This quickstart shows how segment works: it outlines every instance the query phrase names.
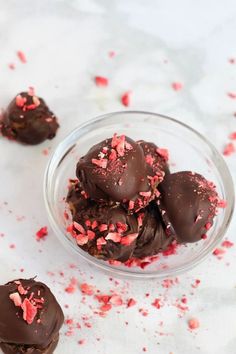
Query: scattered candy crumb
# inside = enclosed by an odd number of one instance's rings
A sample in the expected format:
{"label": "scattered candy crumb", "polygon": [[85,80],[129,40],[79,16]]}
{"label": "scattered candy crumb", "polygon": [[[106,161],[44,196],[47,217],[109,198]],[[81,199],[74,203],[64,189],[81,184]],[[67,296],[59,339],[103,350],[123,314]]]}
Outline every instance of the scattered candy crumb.
{"label": "scattered candy crumb", "polygon": [[200,324],[198,319],[194,318],[193,318],[188,321],[188,325],[189,329],[194,330],[200,327]]}
{"label": "scattered candy crumb", "polygon": [[171,86],[172,86],[173,90],[178,91],[179,91],[183,88],[183,84],[180,82],[173,82]]}
{"label": "scattered candy crumb", "polygon": [[232,155],[235,151],[235,147],[233,143],[230,143],[226,144],[223,150],[223,154],[224,156],[228,156]]}
{"label": "scattered candy crumb", "polygon": [[109,50],[108,55],[110,58],[114,58],[116,54],[115,51],[110,51]]}
{"label": "scattered candy crumb", "polygon": [[98,87],[107,87],[109,83],[108,79],[105,77],[100,76],[96,76],[95,78],[95,82]]}
{"label": "scattered candy crumb", "polygon": [[16,67],[14,63],[10,63],[9,62],[8,67],[10,70],[15,70]]}
{"label": "scattered candy crumb", "polygon": [[126,107],[130,106],[130,100],[131,92],[129,91],[125,92],[121,97],[121,103]]}
{"label": "scattered candy crumb", "polygon": [[229,98],[234,99],[236,99],[236,92],[228,92],[227,94]]}
{"label": "scattered candy crumb", "polygon": [[39,241],[43,239],[44,240],[48,234],[48,231],[47,226],[45,226],[41,228],[36,232],[36,240]]}
{"label": "scattered candy crumb", "polygon": [[26,63],[27,61],[26,57],[23,51],[19,50],[18,52],[17,50],[17,55],[19,59],[22,63]]}

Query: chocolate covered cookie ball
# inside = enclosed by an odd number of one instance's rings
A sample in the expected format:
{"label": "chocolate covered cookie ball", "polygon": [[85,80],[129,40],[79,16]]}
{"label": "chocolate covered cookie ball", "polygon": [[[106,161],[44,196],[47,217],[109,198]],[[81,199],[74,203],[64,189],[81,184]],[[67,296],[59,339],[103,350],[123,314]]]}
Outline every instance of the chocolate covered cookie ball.
{"label": "chocolate covered cookie ball", "polygon": [[97,144],[91,148],[85,156],[81,158],[77,164],[76,174],[83,188],[90,198],[99,201],[105,201],[108,203],[114,203],[119,202],[128,209],[130,213],[137,211],[147,205],[155,197],[156,187],[160,181],[162,181],[164,175],[163,171],[156,169],[155,172],[150,174],[149,166],[146,161],[143,149],[139,144],[124,135],[118,136],[114,134],[113,138],[107,139]]}
{"label": "chocolate covered cookie ball", "polygon": [[213,219],[216,213],[216,209],[219,198],[214,186],[212,182],[207,181],[202,175],[188,171],[183,171],[167,175],[166,174],[164,181],[158,185],[158,189],[160,192],[160,196],[157,203],[160,209],[163,220],[167,228],[167,233],[176,237],[178,242],[182,243],[199,241],[202,237],[213,224]]}
{"label": "chocolate covered cookie ball", "polygon": [[0,347],[5,354],[51,354],[56,347],[59,339],[59,332],[64,320],[64,316],[60,306],[48,287],[44,284],[33,279],[19,279],[0,286]]}
{"label": "chocolate covered cookie ball", "polygon": [[132,256],[135,247],[139,229],[137,216],[128,214],[126,210],[120,205],[115,204],[111,205],[104,203],[91,200],[82,189],[78,182],[73,182],[67,197],[67,202],[69,205],[73,218],[73,222],[68,228],[68,230],[79,246],[85,251],[98,258],[106,260],[118,260],[124,262]]}
{"label": "chocolate covered cookie ball", "polygon": [[47,139],[52,139],[55,135],[59,125],[55,116],[49,109],[44,100],[36,96],[32,90],[28,92],[22,92],[13,99],[4,113],[0,126],[1,128],[2,135],[25,144],[35,145],[40,143]]}

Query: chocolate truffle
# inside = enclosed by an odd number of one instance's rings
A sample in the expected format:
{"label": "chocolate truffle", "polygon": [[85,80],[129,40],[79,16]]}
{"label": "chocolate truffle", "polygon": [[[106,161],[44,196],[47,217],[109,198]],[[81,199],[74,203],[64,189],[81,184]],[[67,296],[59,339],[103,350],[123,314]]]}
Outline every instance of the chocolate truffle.
{"label": "chocolate truffle", "polygon": [[155,197],[156,187],[163,178],[164,174],[161,170],[156,169],[155,173],[149,174],[150,171],[149,166],[146,162],[143,149],[139,144],[124,135],[118,136],[114,134],[113,138],[107,139],[97,144],[90,149],[86,155],[81,158],[77,164],[76,174],[85,192],[93,199],[99,201],[114,202],[112,203],[120,202],[128,209],[130,213],[134,212],[146,206]]}
{"label": "chocolate truffle", "polygon": [[0,347],[5,354],[51,354],[56,347],[59,339],[59,332],[64,320],[64,316],[60,306],[48,287],[44,284],[33,279],[19,279],[0,286]]}
{"label": "chocolate truffle", "polygon": [[212,225],[214,216],[215,216],[217,204],[219,199],[215,187],[212,182],[207,181],[204,177],[199,174],[188,171],[183,171],[167,175],[166,174],[164,181],[159,184],[158,188],[160,192],[160,196],[157,203],[160,209],[163,220],[167,228],[168,234],[175,236],[180,243],[191,242],[195,242],[201,239],[202,237]]}
{"label": "chocolate truffle", "polygon": [[52,139],[55,135],[59,125],[55,116],[49,109],[43,99],[34,95],[34,92],[29,91],[29,93],[25,92],[20,93],[13,99],[4,113],[1,123],[1,129],[2,135],[7,137],[10,139],[18,141],[22,143],[33,145],[38,144],[47,139]]}
{"label": "chocolate truffle", "polygon": [[163,222],[157,206],[152,202],[144,211],[143,213],[139,212],[139,218],[143,218],[142,226],[137,239],[135,249],[133,255],[136,258],[142,258],[155,255],[161,251],[165,251],[174,239],[171,235],[169,237],[165,231],[165,225]]}
{"label": "chocolate truffle", "polygon": [[139,229],[137,216],[128,214],[126,210],[120,205],[114,204],[110,205],[103,202],[98,202],[90,199],[82,189],[79,183],[73,182],[67,197],[67,203],[68,203],[73,216],[73,222],[67,229],[80,247],[91,255],[104,260],[118,260],[124,262],[132,256],[134,250]]}
{"label": "chocolate truffle", "polygon": [[144,209],[131,215],[120,205],[109,205],[103,202],[97,202],[88,198],[77,180],[71,180],[71,186],[67,198],[67,202],[73,217],[73,223],[69,226],[68,230],[76,240],[78,245],[85,251],[98,258],[106,260],[116,260],[124,262],[133,257],[138,258],[142,258],[154,255],[161,251],[166,249],[173,240],[173,236],[167,236],[165,232],[165,226],[161,218],[158,208],[154,202]]}

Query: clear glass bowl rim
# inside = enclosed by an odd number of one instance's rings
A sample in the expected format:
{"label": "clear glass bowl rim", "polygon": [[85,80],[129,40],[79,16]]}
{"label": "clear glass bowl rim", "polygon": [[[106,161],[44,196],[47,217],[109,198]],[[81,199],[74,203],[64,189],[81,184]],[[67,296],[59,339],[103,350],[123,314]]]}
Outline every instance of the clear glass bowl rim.
{"label": "clear glass bowl rim", "polygon": [[[145,111],[131,110],[119,111],[103,114],[89,120],[88,120],[75,128],[58,144],[49,161],[46,168],[44,178],[44,188],[43,192],[46,209],[49,221],[52,228],[61,243],[66,244],[71,250],[91,264],[111,274],[112,273],[117,276],[121,276],[138,279],[161,278],[177,275],[191,270],[208,257],[208,256],[217,246],[223,238],[232,218],[234,210],[235,197],[233,180],[227,165],[223,158],[213,144],[200,133],[186,124],[176,119],[157,113]],[[59,163],[63,157],[63,152],[72,138],[85,132],[96,123],[101,123],[110,117],[118,116],[126,114],[142,114],[152,116],[167,120],[192,132],[209,147],[217,162],[216,166],[223,183],[224,188],[227,201],[227,205],[223,221],[219,231],[213,243],[207,248],[205,250],[200,257],[193,262],[183,266],[172,269],[167,269],[160,274],[155,271],[151,271],[143,273],[132,271],[132,273],[128,267],[124,269],[119,269],[92,256],[85,252],[66,238],[64,233],[58,225],[53,213],[53,207],[50,201],[50,192],[49,188],[50,182],[50,176],[53,172],[55,163],[59,156],[61,157]]]}

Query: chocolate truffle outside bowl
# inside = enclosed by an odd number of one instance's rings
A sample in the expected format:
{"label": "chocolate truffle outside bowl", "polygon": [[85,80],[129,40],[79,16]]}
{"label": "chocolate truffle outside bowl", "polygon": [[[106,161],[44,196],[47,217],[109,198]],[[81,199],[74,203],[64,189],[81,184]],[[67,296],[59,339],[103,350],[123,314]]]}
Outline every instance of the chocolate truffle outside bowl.
{"label": "chocolate truffle outside bowl", "polygon": [[[234,188],[231,176],[223,157],[207,139],[190,127],[172,118],[153,113],[138,111],[126,111],[106,114],[86,122],[71,132],[58,146],[49,162],[45,173],[44,186],[44,198],[49,220],[54,232],[65,247],[86,260],[91,264],[116,276],[124,276],[138,279],[153,278],[159,278],[176,275],[191,269],[201,262],[212,252],[222,239],[229,225],[234,209]],[[80,157],[87,153],[90,147],[104,139],[111,137],[114,133],[126,135],[135,140],[142,140],[151,141],[160,147],[169,149],[170,159],[170,168],[172,173],[177,171],[188,170],[202,174],[206,178],[214,183],[221,199],[227,201],[226,208],[220,209],[214,220],[214,224],[208,232],[208,238],[193,244],[182,245],[177,248],[176,254],[165,256],[159,254],[157,260],[143,269],[139,267],[129,267],[122,265],[113,265],[91,256],[78,247],[75,241],[66,230],[68,223],[64,216],[66,205],[65,200],[68,190],[68,180],[75,177],[76,164]]]}

